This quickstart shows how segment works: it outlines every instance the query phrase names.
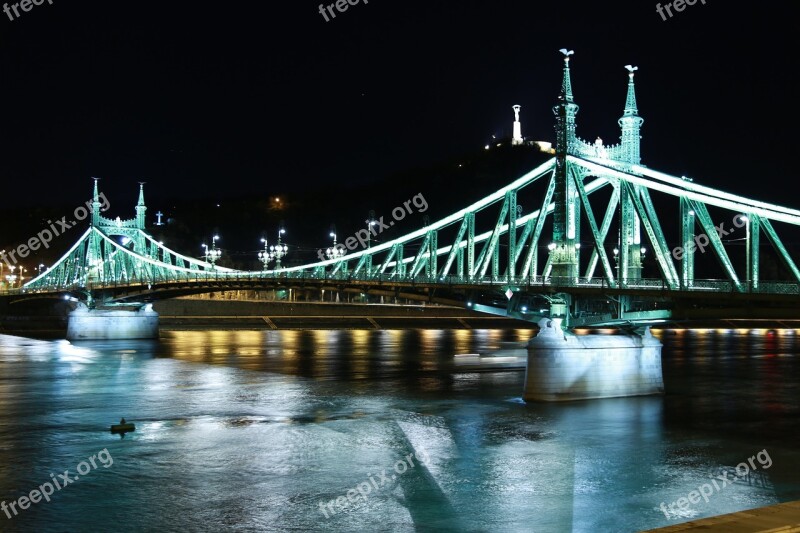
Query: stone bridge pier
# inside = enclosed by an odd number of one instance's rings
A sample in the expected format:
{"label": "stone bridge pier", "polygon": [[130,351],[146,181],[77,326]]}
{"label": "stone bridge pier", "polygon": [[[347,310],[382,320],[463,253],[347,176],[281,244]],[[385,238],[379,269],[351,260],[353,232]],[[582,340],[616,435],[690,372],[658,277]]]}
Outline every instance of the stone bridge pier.
{"label": "stone bridge pier", "polygon": [[77,308],[68,314],[67,327],[67,339],[72,341],[77,340],[108,340],[157,339],[159,335],[159,314],[153,310],[151,304],[145,304],[137,310],[105,309],[89,309],[84,303],[79,303]]}

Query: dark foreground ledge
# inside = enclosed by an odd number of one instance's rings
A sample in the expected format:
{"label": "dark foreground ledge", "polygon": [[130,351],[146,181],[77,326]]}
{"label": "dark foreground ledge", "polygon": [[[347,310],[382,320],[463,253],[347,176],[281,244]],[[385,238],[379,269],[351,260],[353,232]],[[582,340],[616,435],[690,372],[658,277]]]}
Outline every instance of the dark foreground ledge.
{"label": "dark foreground ledge", "polygon": [[785,503],[697,520],[657,529],[650,530],[645,533],[709,532],[716,533],[791,533],[800,532],[800,501]]}

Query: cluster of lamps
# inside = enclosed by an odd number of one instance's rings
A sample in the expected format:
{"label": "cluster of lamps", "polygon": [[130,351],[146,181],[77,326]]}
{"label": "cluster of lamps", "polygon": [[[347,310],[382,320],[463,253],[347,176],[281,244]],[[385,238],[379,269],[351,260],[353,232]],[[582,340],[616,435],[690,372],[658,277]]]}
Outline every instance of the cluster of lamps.
{"label": "cluster of lamps", "polygon": [[212,245],[210,249],[207,244],[203,243],[201,246],[204,248],[205,252],[204,256],[209,263],[211,263],[212,267],[213,268],[217,260],[219,260],[222,254],[222,251],[216,247],[216,241],[220,238],[216,234],[212,239]]}
{"label": "cluster of lamps", "polygon": [[[8,288],[21,287],[25,278],[24,274],[28,271],[24,266],[8,265],[10,273],[4,275],[4,271],[6,263],[0,260],[0,280],[5,279],[7,283]],[[48,269],[45,265],[40,263],[37,268],[38,275],[40,275]],[[5,250],[1,250],[0,254],[5,254]]]}
{"label": "cluster of lamps", "polygon": [[262,238],[261,241],[264,245],[264,249],[258,253],[259,262],[262,262],[264,270],[268,270],[268,264],[275,259],[275,270],[281,269],[281,259],[288,254],[288,246],[282,243],[282,236],[285,232],[285,229],[281,227],[278,232],[278,240],[277,245],[268,245],[268,242],[266,238]]}
{"label": "cluster of lamps", "polygon": [[[18,287],[21,287],[24,277],[24,273],[28,271],[23,267],[19,265],[19,275],[15,274],[15,272],[18,267],[15,265],[9,265],[10,274],[5,275],[6,280],[9,288],[14,288],[16,283]],[[0,269],[0,273],[2,272]]]}
{"label": "cluster of lamps", "polygon": [[344,247],[337,246],[337,235],[334,228],[331,232],[329,236],[333,238],[333,246],[327,249],[325,253],[328,259],[337,259],[345,255],[346,251]]}

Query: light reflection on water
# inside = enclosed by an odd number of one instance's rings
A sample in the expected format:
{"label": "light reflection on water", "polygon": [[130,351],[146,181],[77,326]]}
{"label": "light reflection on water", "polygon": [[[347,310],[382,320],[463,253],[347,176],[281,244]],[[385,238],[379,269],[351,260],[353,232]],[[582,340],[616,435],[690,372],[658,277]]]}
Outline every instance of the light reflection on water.
{"label": "light reflection on water", "polygon": [[[721,468],[730,467],[767,448],[774,464],[764,471],[769,487],[735,483],[683,513],[684,520],[800,498],[800,454],[794,445],[800,436],[798,334],[781,330],[655,331],[664,343],[665,396],[554,404],[526,404],[520,400],[524,374],[488,357],[459,362],[456,354],[508,353],[533,334],[526,331],[164,331],[161,341],[67,343],[0,337],[0,499],[9,502],[106,447],[114,458],[114,466],[96,471],[11,519],[0,513],[0,530],[76,531],[81,530],[152,530],[477,531],[631,531],[673,524],[658,508],[689,494]],[[396,476],[362,502],[326,518],[319,508],[384,470]],[[399,475],[392,470],[398,459],[425,450],[430,460]],[[137,430],[122,439],[107,432],[108,425],[123,416],[137,424]]]}

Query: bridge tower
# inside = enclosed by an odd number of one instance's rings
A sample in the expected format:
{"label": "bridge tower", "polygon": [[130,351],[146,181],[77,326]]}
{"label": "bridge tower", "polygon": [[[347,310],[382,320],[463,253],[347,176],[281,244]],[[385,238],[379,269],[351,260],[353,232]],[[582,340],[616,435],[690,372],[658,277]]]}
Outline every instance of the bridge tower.
{"label": "bridge tower", "polygon": [[550,254],[551,275],[558,284],[571,284],[578,280],[578,251],[576,245],[579,241],[578,228],[579,217],[578,206],[578,194],[567,164],[567,155],[571,154],[576,143],[576,116],[580,108],[574,101],[571,83],[569,60],[574,51],[562,49],[564,57],[563,80],[558,104],[552,109],[556,117],[556,151],[555,186],[553,197],[555,208],[553,215],[553,240],[549,246]]}
{"label": "bridge tower", "polygon": [[[641,221],[635,210],[632,199],[626,194],[622,194],[620,208],[621,219],[619,241],[618,247],[620,252],[619,258],[621,282],[624,286],[627,282],[641,279],[642,271]],[[640,141],[640,130],[644,121],[638,114],[634,78],[635,72],[638,68],[631,65],[627,65],[629,81],[624,112],[618,122],[621,128],[621,156],[622,162],[637,166],[641,162]],[[638,196],[640,187],[633,185],[632,189]]]}
{"label": "bridge tower", "polygon": [[[101,242],[97,235],[92,233],[89,238],[87,245],[86,268],[87,266],[87,279],[97,278],[103,266],[102,259]],[[100,213],[101,205],[98,186],[99,178],[92,178],[94,182],[93,189],[92,212],[92,226],[97,227],[101,226],[101,217]],[[89,306],[94,306],[90,291],[88,300]]]}

